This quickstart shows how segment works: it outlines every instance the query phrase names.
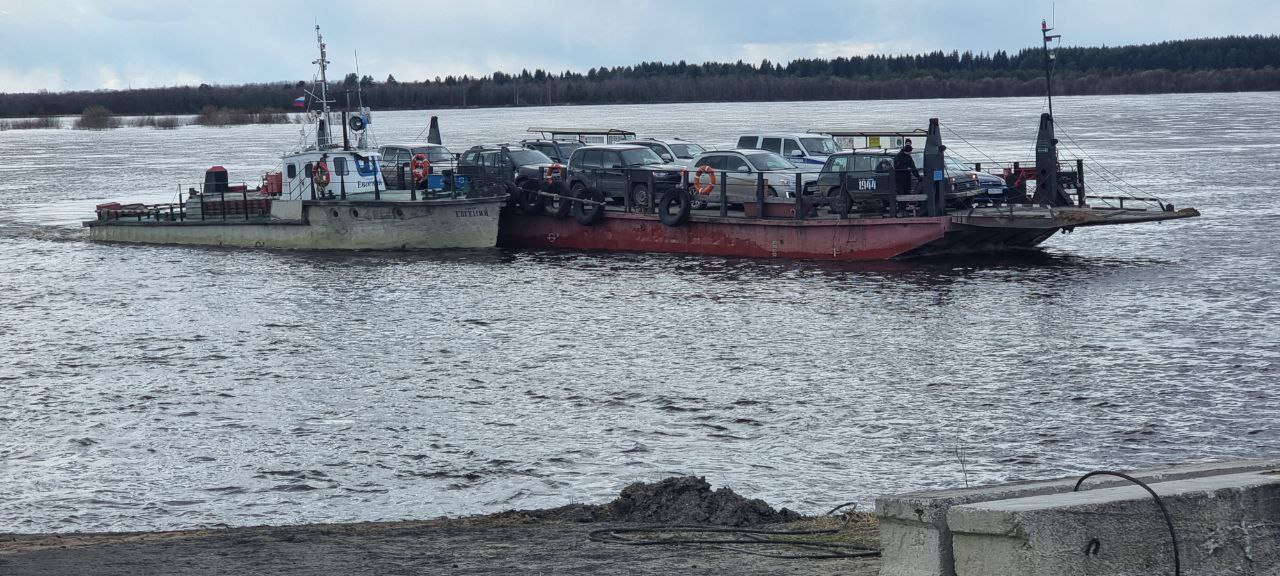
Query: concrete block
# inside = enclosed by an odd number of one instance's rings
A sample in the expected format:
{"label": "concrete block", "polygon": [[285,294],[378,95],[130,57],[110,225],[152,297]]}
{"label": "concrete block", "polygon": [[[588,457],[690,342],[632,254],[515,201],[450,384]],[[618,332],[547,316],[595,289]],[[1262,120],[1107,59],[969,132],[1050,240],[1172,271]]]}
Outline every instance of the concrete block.
{"label": "concrete block", "polygon": [[[1173,573],[1173,548],[1168,528],[1153,498],[1139,486],[1131,485],[953,506],[946,515],[951,532],[955,574],[959,576],[1143,576]],[[1254,472],[1158,482],[1149,485],[1159,494],[1171,516],[1180,542],[1182,573],[1186,576],[1255,576],[1280,574],[1280,472]]]}
{"label": "concrete block", "polygon": [[[1070,492],[1079,476],[1053,480],[993,485],[959,489],[910,493],[876,498],[876,513],[880,520],[882,556],[881,576],[955,576],[951,531],[948,526],[947,515],[952,506]],[[1133,476],[1147,483],[1267,470],[1280,468],[1280,460],[1249,460],[1190,464],[1128,472]],[[1125,480],[1109,477],[1091,478],[1086,487],[1092,489],[1129,485]]]}

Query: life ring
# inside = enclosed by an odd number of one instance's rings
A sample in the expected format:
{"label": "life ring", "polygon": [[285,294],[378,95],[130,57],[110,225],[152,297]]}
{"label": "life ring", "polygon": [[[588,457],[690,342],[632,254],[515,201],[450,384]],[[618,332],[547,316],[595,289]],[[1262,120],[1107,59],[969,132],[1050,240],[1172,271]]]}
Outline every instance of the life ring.
{"label": "life ring", "polygon": [[314,183],[322,189],[328,186],[330,182],[330,173],[326,163],[322,161],[313,165],[312,178]]}
{"label": "life ring", "polygon": [[[702,165],[697,170],[694,177],[693,189],[700,195],[709,195],[713,192],[717,182],[716,179],[715,171],[710,165]],[[709,175],[709,182],[705,185],[701,183],[701,178],[704,174]]]}
{"label": "life ring", "polygon": [[410,164],[412,177],[416,183],[420,183],[424,181],[430,173],[430,163],[426,155],[422,153],[414,154]]}
{"label": "life ring", "polygon": [[553,163],[546,169],[545,181],[548,186],[552,185],[556,176],[563,177],[564,170],[562,165],[558,163]]}

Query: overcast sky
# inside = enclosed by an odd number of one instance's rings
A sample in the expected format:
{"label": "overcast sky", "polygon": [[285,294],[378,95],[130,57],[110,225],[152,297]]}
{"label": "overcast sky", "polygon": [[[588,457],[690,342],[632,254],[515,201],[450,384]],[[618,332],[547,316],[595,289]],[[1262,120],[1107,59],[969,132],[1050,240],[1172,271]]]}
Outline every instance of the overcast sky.
{"label": "overcast sky", "polygon": [[649,61],[788,61],[795,58],[928,52],[932,50],[1013,51],[1039,43],[1038,22],[1054,15],[1065,45],[1117,45],[1225,35],[1276,34],[1280,27],[1280,2],[1265,0],[997,0],[944,1],[780,0],[575,0],[553,1],[518,0],[246,1],[187,2],[179,0],[0,0],[0,92],[51,91],[200,84],[231,84],[310,79],[314,72],[314,24],[320,24],[330,50],[331,74],[338,77],[355,70],[357,50],[360,72],[381,81],[390,73],[402,81],[466,74],[479,75],[539,68],[558,72]]}

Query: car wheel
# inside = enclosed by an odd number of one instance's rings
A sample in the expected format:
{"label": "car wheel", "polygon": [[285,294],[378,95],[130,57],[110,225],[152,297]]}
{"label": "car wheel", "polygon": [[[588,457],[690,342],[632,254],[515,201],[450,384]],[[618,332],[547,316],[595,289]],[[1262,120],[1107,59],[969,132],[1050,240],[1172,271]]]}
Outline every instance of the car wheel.
{"label": "car wheel", "polygon": [[831,187],[827,192],[827,196],[832,213],[843,215],[847,215],[851,207],[852,203],[850,196],[839,187]]}
{"label": "car wheel", "polygon": [[638,207],[651,208],[653,205],[647,184],[637,184],[633,186],[631,193],[632,207]]}

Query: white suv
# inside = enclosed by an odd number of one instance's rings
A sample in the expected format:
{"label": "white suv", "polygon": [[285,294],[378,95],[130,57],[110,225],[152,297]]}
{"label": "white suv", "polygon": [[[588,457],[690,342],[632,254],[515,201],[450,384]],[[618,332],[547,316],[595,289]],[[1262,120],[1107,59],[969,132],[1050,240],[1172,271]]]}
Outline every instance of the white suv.
{"label": "white suv", "polygon": [[649,138],[635,139],[618,142],[618,144],[638,145],[647,147],[654,151],[665,162],[692,168],[694,158],[706,151],[703,147],[697,144],[676,138],[668,140]]}
{"label": "white suv", "polygon": [[779,154],[806,171],[818,171],[830,155],[841,151],[833,138],[825,135],[806,133],[756,133],[741,135],[737,141],[736,149],[761,149]]}

